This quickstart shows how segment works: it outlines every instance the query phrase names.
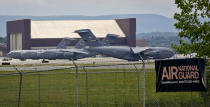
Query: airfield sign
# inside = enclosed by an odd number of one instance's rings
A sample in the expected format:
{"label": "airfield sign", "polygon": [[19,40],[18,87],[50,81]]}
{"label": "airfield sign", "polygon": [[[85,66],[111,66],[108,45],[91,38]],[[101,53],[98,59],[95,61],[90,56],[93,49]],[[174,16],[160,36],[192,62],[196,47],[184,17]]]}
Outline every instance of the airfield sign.
{"label": "airfield sign", "polygon": [[206,91],[206,87],[204,79],[205,63],[204,59],[198,58],[192,58],[190,59],[180,59],[162,60],[157,60],[155,61],[156,77],[156,92],[169,92],[188,91]]}

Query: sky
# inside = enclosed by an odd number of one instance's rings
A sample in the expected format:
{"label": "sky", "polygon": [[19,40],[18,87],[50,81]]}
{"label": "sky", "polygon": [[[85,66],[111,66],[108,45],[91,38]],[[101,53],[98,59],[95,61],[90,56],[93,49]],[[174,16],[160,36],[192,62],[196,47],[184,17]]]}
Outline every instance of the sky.
{"label": "sky", "polygon": [[102,15],[121,14],[155,14],[162,15],[167,17],[172,18],[174,13],[178,10],[175,5],[174,2],[176,0],[0,0],[0,15],[26,15],[39,16],[43,16],[74,15],[80,15],[97,16]]}

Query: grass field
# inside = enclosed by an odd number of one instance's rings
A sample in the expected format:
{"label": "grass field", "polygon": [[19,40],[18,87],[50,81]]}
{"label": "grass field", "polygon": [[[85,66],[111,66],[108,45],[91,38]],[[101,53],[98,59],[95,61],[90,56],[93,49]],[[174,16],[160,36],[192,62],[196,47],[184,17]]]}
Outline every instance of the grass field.
{"label": "grass field", "polygon": [[[138,72],[131,72],[109,73],[95,73],[98,72],[115,71],[119,71],[119,69],[106,69],[107,70],[99,69],[93,69],[95,70],[88,69],[87,79],[85,73],[78,73],[78,79],[79,87],[78,85],[79,93],[79,106],[82,107],[86,106],[87,103],[89,107],[133,107],[142,106],[143,91],[142,84],[142,72],[139,73],[139,83],[140,89],[138,98]],[[68,107],[75,106],[75,74],[70,72],[76,72],[72,69],[70,70],[61,70],[41,72],[40,75],[40,106],[39,103],[39,74],[29,75],[23,75],[23,79],[21,99],[21,107]],[[146,107],[187,107],[191,105],[194,107],[200,107],[204,106],[204,102],[199,92],[192,92],[192,101],[190,92],[178,92],[160,93],[156,93],[155,84],[155,72],[146,72]],[[13,107],[17,106],[18,98],[19,80],[19,76],[11,76],[7,77],[0,77],[0,107]],[[120,69],[122,71],[129,71],[129,69]],[[79,70],[79,72],[84,72],[83,70]],[[86,90],[88,87],[88,95]],[[153,68],[149,70],[154,70]],[[49,75],[48,73],[53,73]],[[54,73],[59,73],[57,74],[52,74]]]}

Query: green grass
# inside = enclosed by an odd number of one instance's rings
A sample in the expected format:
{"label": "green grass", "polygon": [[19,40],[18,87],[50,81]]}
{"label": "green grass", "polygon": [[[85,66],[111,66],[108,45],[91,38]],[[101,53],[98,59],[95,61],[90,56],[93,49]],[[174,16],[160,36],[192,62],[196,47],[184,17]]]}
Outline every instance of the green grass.
{"label": "green grass", "polygon": [[[118,71],[125,71],[123,72],[135,71],[137,72],[138,71],[140,72],[143,70],[138,68],[137,69],[137,70],[134,68],[116,68],[118,69],[114,68],[107,68],[99,69],[87,68],[87,67],[84,69],[88,69],[88,72],[99,72],[97,71],[103,72]],[[59,72],[59,73],[63,72],[67,72],[72,71],[70,72],[75,72],[75,68],[70,69],[72,70],[67,69],[59,70],[58,70],[42,71],[46,73],[55,73]],[[4,70],[0,71],[0,74],[5,74],[14,73],[18,73],[18,71],[2,71]],[[36,70],[19,70],[22,72],[30,72],[35,71],[33,72],[37,73]],[[144,71],[153,71],[156,69],[152,68],[145,68]],[[83,68],[79,68],[78,71],[79,72],[85,72]]]}
{"label": "green grass", "polygon": [[[142,82],[142,72],[139,73],[140,85],[140,98],[138,101],[138,91],[137,72],[125,72],[121,73],[88,73],[88,103],[89,107],[133,107],[142,106],[142,98],[143,93]],[[40,79],[41,107],[68,107],[75,106],[75,74],[63,74],[69,72],[76,72],[72,69],[70,70],[57,70],[53,71],[41,72]],[[155,84],[155,72],[146,72],[146,107],[188,107],[192,103],[192,107],[204,106],[203,100],[199,92],[192,92],[192,101],[190,101],[190,92],[178,92],[160,93],[156,93]],[[12,76],[8,77],[0,77],[0,107],[12,107],[17,106],[18,97],[19,81],[19,76]],[[38,74],[35,75],[23,75],[23,80],[21,102],[21,107],[39,107],[38,80]],[[81,107],[86,106],[86,74],[79,74],[79,106]],[[89,69],[88,72],[125,71],[132,71],[135,69],[122,69]],[[47,73],[62,73],[60,74],[45,74]],[[79,70],[80,73],[84,70]],[[154,70],[153,68],[149,70]]]}

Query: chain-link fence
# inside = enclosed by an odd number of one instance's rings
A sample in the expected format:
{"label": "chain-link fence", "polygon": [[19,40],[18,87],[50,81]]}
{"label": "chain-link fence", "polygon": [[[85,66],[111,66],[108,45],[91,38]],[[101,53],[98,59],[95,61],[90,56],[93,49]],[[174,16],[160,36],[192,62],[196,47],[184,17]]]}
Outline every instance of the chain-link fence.
{"label": "chain-link fence", "polygon": [[19,71],[17,67],[15,71],[1,71],[0,76],[0,107],[16,107],[14,106],[22,107],[70,107],[72,106],[81,107],[144,107],[142,106],[151,107],[197,107],[206,106],[206,100],[202,97],[200,92],[173,92],[165,93],[167,92],[156,93],[156,79],[155,75],[154,64],[147,64],[144,66],[141,64],[136,64],[117,64],[98,66],[80,66],[70,67],[65,69],[49,70],[43,70],[45,71],[35,69],[30,71]]}

